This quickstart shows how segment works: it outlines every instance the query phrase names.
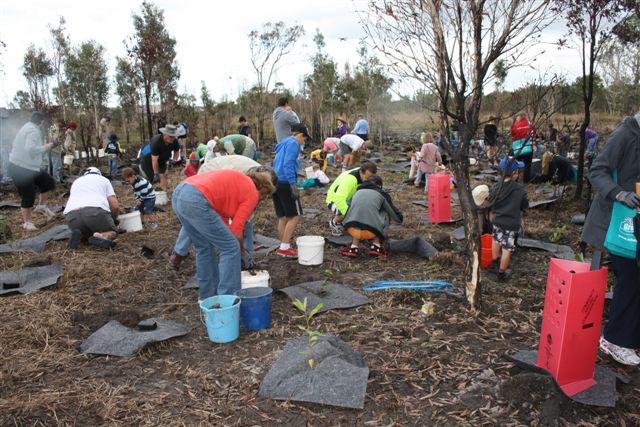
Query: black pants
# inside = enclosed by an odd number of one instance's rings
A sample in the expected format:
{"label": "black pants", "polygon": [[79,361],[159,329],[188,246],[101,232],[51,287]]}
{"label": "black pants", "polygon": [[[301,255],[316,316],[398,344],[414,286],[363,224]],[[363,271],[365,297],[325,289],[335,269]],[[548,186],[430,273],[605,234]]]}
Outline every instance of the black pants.
{"label": "black pants", "polygon": [[640,270],[635,260],[617,256],[611,254],[612,268],[616,278],[616,283],[609,315],[609,320],[604,331],[604,336],[606,340],[621,347],[630,348],[640,348]]}
{"label": "black pants", "polygon": [[32,208],[35,203],[36,192],[45,193],[54,189],[55,185],[55,181],[50,175],[45,172],[26,169],[16,165],[10,162],[8,168],[8,174],[13,180],[21,197],[21,208]]}
{"label": "black pants", "polygon": [[520,161],[524,162],[525,167],[524,165],[523,179],[524,183],[528,183],[532,180],[531,173],[531,166],[533,157],[533,153],[528,153],[530,154],[524,154],[517,157],[517,160]]}

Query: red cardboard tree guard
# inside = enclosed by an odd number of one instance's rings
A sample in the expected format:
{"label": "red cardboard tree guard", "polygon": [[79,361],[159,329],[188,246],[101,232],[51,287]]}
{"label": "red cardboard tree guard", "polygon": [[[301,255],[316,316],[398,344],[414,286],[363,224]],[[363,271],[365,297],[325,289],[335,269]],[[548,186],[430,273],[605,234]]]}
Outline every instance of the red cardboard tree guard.
{"label": "red cardboard tree guard", "polygon": [[428,188],[429,222],[434,223],[451,222],[451,198],[450,179],[448,175],[428,175]]}
{"label": "red cardboard tree guard", "polygon": [[542,324],[536,365],[550,373],[567,396],[572,396],[589,388],[597,382],[593,379],[600,335],[608,269],[602,268],[590,271],[590,264],[585,263],[551,258],[549,266]]}

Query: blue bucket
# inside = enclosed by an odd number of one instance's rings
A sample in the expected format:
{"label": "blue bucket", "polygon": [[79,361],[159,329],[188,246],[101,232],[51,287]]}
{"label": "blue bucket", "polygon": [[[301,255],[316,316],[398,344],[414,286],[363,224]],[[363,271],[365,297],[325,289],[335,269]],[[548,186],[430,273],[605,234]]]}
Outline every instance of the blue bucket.
{"label": "blue bucket", "polygon": [[[234,304],[238,297],[234,295],[220,295],[206,298],[200,303],[200,307],[205,317],[205,322],[210,340],[216,343],[227,343],[236,340],[239,336],[240,303]],[[221,308],[211,308],[218,303]]]}
{"label": "blue bucket", "polygon": [[271,323],[272,293],[272,288],[268,287],[255,287],[242,289],[235,294],[242,299],[242,303],[240,309],[240,316],[243,324],[248,331],[255,331],[268,328]]}

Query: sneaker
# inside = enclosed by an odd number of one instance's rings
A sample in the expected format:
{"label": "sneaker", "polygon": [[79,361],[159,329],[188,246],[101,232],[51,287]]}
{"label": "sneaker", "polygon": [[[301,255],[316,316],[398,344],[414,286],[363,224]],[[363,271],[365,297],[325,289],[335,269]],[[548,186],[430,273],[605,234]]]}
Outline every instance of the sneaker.
{"label": "sneaker", "polygon": [[498,281],[505,281],[509,279],[511,277],[512,273],[510,269],[508,269],[503,272],[498,272],[498,273],[497,277]]}
{"label": "sneaker", "polygon": [[336,237],[342,236],[344,233],[344,228],[342,224],[340,223],[336,223],[333,218],[329,220],[329,225],[331,229],[331,234]]}
{"label": "sneaker", "polygon": [[387,255],[383,247],[375,245],[372,244],[370,248],[369,255],[373,256],[382,257],[386,257]]}
{"label": "sneaker", "polygon": [[31,222],[26,222],[22,224],[22,228],[28,231],[33,231],[37,230],[37,227]]}
{"label": "sneaker", "polygon": [[88,243],[94,246],[105,249],[111,249],[115,246],[115,242],[111,240],[98,237],[94,236],[92,236],[88,238]]}
{"label": "sneaker", "polygon": [[49,209],[46,205],[37,205],[33,210],[34,213],[42,213],[42,214],[50,219],[55,217],[57,215]]}
{"label": "sneaker", "polygon": [[293,248],[291,248],[284,250],[279,248],[276,252],[277,255],[287,258],[298,258],[298,253],[297,249]]}
{"label": "sneaker", "polygon": [[175,252],[172,252],[172,253],[169,260],[170,264],[174,270],[178,270],[184,257],[180,255]]}
{"label": "sneaker", "polygon": [[359,253],[359,247],[346,246],[342,247],[339,253],[344,256],[351,257],[357,257]]}
{"label": "sneaker", "polygon": [[640,365],[640,359],[634,350],[616,345],[608,341],[602,336],[601,336],[599,341],[600,349],[605,353],[611,356],[615,360],[620,363],[625,365],[634,366]]}
{"label": "sneaker", "polygon": [[74,250],[78,250],[79,246],[82,236],[81,230],[75,229],[71,231],[71,236],[68,243],[68,248]]}

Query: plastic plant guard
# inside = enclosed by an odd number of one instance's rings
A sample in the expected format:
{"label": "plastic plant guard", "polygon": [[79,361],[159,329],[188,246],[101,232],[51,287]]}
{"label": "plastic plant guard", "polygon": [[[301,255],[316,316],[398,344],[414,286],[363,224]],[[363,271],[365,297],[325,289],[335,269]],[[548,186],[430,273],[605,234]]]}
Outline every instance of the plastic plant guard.
{"label": "plastic plant guard", "polygon": [[538,352],[537,366],[549,372],[554,378],[565,394],[572,396],[593,386],[596,382],[593,378],[600,334],[608,271],[606,267],[591,271],[588,263],[556,259],[551,259],[549,265],[544,308]]}
{"label": "plastic plant guard", "polygon": [[70,238],[71,232],[66,224],[62,224],[53,227],[36,236],[29,238],[0,245],[0,253],[23,252],[27,251],[42,252],[46,249],[46,243],[51,240],[61,240]]}
{"label": "plastic plant guard", "polygon": [[449,175],[428,175],[428,185],[429,220],[431,223],[450,222],[451,220],[451,203],[450,180]]}
{"label": "plastic plant guard", "polygon": [[49,286],[55,285],[63,273],[62,268],[60,263],[54,263],[54,264],[37,267],[24,268],[18,271],[0,272],[0,295],[13,293],[17,292],[23,294],[28,294]]}
{"label": "plastic plant guard", "polygon": [[286,294],[292,301],[296,299],[303,301],[305,297],[309,301],[307,306],[311,309],[321,302],[324,306],[318,313],[322,313],[332,309],[344,309],[351,308],[370,303],[370,300],[359,293],[343,285],[331,282],[328,282],[324,294],[322,291],[322,285],[325,281],[312,281],[281,289],[279,290]]}

